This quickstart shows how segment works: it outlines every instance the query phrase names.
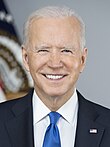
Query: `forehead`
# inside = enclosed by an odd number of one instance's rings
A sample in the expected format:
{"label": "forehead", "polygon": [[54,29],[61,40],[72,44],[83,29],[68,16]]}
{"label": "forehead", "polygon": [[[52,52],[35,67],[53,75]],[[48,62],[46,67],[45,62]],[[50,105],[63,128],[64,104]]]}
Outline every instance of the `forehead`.
{"label": "forehead", "polygon": [[47,18],[33,19],[30,26],[31,41],[34,42],[35,40],[40,41],[40,40],[44,40],[46,43],[50,41],[50,42],[54,41],[54,44],[56,41],[56,43],[60,42],[64,43],[64,42],[69,44],[70,41],[71,43],[73,38],[75,42],[77,40],[79,39],[80,29],[80,25],[79,21],[76,18],[72,17],[64,17],[62,18]]}
{"label": "forehead", "polygon": [[65,17],[53,18],[48,17],[50,18],[46,17],[42,18],[36,18],[36,17],[31,20],[30,26],[30,30],[35,29],[34,32],[37,28],[38,31],[41,27],[41,29],[45,29],[48,28],[48,29],[52,27],[57,28],[61,27],[64,28],[69,28],[80,29],[80,24],[79,20],[75,17],[71,17],[73,16],[69,17]]}

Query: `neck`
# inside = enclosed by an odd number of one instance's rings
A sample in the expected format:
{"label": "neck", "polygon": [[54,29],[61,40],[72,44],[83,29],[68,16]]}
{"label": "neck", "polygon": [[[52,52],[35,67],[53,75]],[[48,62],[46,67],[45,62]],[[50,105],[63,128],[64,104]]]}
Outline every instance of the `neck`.
{"label": "neck", "polygon": [[66,94],[59,96],[49,96],[43,95],[36,90],[35,90],[38,96],[41,100],[50,110],[51,111],[56,111],[60,108],[70,99],[74,92],[74,90],[70,91],[72,92],[68,94],[70,95]]}

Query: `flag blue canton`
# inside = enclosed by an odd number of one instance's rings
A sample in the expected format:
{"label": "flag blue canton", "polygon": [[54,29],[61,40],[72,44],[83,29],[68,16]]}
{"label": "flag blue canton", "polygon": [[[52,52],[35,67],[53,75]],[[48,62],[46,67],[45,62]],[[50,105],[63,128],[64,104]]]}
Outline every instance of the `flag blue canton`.
{"label": "flag blue canton", "polygon": [[0,30],[7,32],[6,31],[11,35],[14,35],[18,41],[20,44],[20,42],[18,38],[18,36],[15,29],[14,24],[13,25],[14,20],[7,7],[4,1],[2,0],[0,0]]}

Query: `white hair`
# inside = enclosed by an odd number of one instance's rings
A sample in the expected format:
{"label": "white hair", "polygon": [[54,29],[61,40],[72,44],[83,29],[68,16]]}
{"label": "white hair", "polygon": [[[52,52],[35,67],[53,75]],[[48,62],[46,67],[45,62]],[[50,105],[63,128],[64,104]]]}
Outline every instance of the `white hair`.
{"label": "white hair", "polygon": [[41,18],[56,18],[69,17],[73,17],[77,19],[79,21],[80,25],[80,46],[82,50],[85,46],[86,41],[85,38],[85,25],[82,19],[79,15],[75,13],[75,11],[69,8],[64,6],[64,7],[48,6],[49,7],[45,7],[37,10],[30,15],[26,22],[24,26],[24,43],[23,43],[24,45],[28,44],[29,40],[29,29],[31,24],[33,20]]}

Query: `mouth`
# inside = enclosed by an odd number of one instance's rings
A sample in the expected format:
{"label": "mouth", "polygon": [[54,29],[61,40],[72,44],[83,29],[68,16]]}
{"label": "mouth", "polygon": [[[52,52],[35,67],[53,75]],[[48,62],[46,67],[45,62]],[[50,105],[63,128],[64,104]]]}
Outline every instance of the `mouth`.
{"label": "mouth", "polygon": [[68,75],[58,74],[43,74],[43,77],[44,75],[47,79],[52,80],[58,80],[62,79],[66,76]]}

